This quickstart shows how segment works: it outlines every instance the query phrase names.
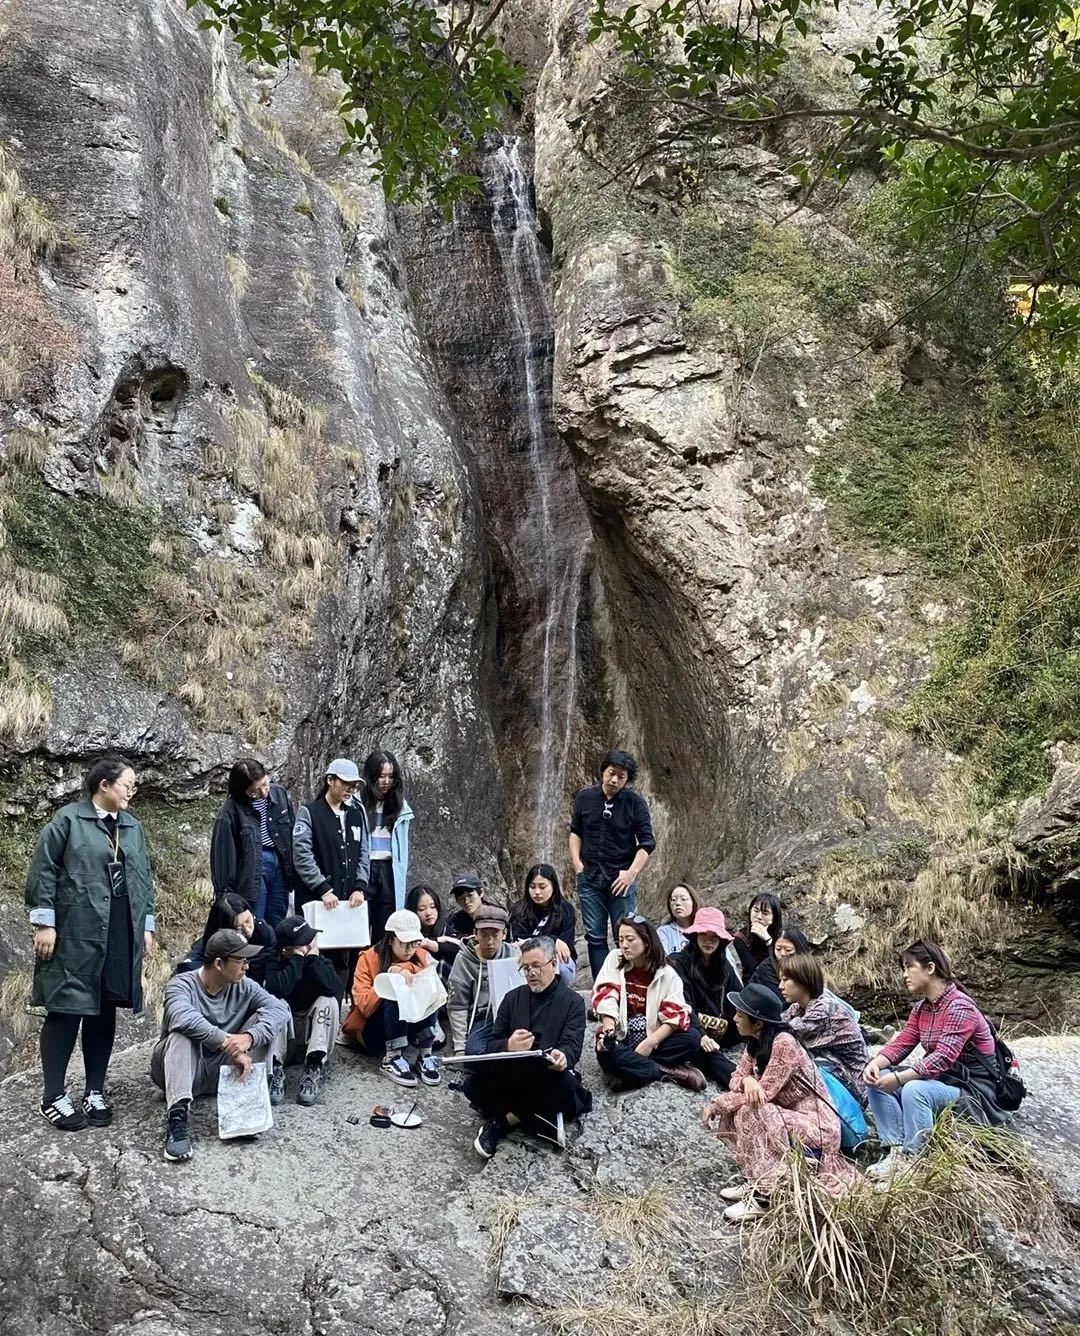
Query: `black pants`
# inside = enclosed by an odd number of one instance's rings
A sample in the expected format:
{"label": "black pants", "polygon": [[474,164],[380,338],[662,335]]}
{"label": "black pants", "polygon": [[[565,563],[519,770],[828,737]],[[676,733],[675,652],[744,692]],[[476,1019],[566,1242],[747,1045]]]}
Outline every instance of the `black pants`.
{"label": "black pants", "polygon": [[699,1048],[698,1052],[691,1060],[692,1065],[698,1067],[706,1076],[710,1080],[725,1091],[729,1088],[730,1079],[735,1069],[735,1065],[722,1050],[708,1055]]}
{"label": "black pants", "polygon": [[597,1062],[606,1075],[617,1079],[627,1086],[641,1086],[665,1079],[664,1067],[698,1065],[698,1060],[705,1057],[700,1050],[700,1032],[692,1029],[671,1034],[655,1048],[651,1057],[645,1057],[637,1053],[634,1047],[624,1041],[613,1041],[609,1038],[607,1045],[597,1048]]}
{"label": "black pants", "polygon": [[511,1112],[521,1118],[533,1113],[550,1118],[559,1113],[571,1121],[592,1108],[591,1094],[576,1075],[568,1071],[556,1072],[541,1059],[493,1063],[477,1066],[465,1079],[464,1092],[470,1103],[486,1118],[499,1118]]}
{"label": "black pants", "polygon": [[44,1103],[48,1105],[65,1093],[67,1070],[81,1026],[81,1040],[85,1071],[85,1091],[102,1091],[115,1037],[116,1007],[103,1001],[99,1015],[86,1016],[49,1012],[42,1026],[40,1048],[44,1082]]}
{"label": "black pants", "polygon": [[395,909],[395,896],[392,859],[375,859],[370,862],[369,883],[367,895],[371,941],[372,945],[377,945],[384,935],[386,920]]}

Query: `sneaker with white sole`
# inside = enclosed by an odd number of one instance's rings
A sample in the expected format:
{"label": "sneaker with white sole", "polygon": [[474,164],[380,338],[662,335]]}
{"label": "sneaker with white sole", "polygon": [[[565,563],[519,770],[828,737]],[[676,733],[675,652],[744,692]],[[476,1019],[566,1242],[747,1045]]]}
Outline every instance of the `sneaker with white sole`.
{"label": "sneaker with white sole", "polygon": [[323,1075],[322,1065],[306,1067],[301,1077],[297,1095],[297,1103],[302,1106],[307,1107],[313,1106],[317,1101],[321,1087]]}
{"label": "sneaker with white sole", "polygon": [[272,1106],[276,1107],[282,1105],[286,1098],[286,1072],[282,1063],[275,1059],[268,1079],[269,1101]]}
{"label": "sneaker with white sole", "polygon": [[380,1074],[400,1085],[408,1087],[415,1087],[418,1080],[404,1056],[393,1056],[387,1055],[380,1066]]}
{"label": "sneaker with white sole", "polygon": [[728,1207],[723,1213],[723,1218],[732,1223],[739,1223],[759,1218],[767,1213],[767,1206],[756,1196],[752,1195]]}
{"label": "sneaker with white sole", "polygon": [[745,1183],[731,1185],[721,1189],[719,1194],[721,1198],[729,1202],[739,1202],[749,1197],[753,1192],[753,1185]]}
{"label": "sneaker with white sole", "polygon": [[169,1109],[166,1116],[166,1129],[163,1153],[165,1160],[172,1162],[184,1162],[190,1160],[192,1153],[192,1148],[189,1129],[189,1105],[185,1102],[181,1102]]}
{"label": "sneaker with white sole", "polygon": [[68,1095],[64,1093],[46,1106],[43,1102],[40,1106],[40,1113],[52,1126],[62,1131],[76,1131],[85,1129],[88,1124],[87,1115],[80,1109],[76,1109]]}
{"label": "sneaker with white sole", "polygon": [[98,1128],[110,1126],[113,1116],[113,1109],[104,1098],[103,1091],[88,1091],[84,1097],[82,1103],[82,1109],[89,1126]]}
{"label": "sneaker with white sole", "polygon": [[871,1165],[865,1171],[866,1177],[872,1181],[889,1182],[907,1166],[908,1158],[900,1147],[892,1146],[882,1159]]}
{"label": "sneaker with white sole", "polygon": [[434,1057],[429,1054],[420,1058],[416,1068],[417,1073],[424,1084],[430,1086],[437,1086],[442,1082],[442,1076],[440,1066]]}
{"label": "sneaker with white sole", "polygon": [[506,1133],[506,1123],[499,1120],[491,1120],[483,1124],[479,1130],[474,1142],[474,1148],[476,1152],[486,1159],[491,1159],[495,1154],[501,1141]]}

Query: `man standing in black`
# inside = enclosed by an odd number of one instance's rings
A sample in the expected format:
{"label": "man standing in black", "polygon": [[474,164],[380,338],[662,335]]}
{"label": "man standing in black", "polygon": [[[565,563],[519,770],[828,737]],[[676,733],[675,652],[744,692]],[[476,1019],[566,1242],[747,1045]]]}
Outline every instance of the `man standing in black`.
{"label": "man standing in black", "polygon": [[565,1147],[565,1119],[574,1120],[592,1108],[592,1099],[576,1071],[584,1041],[586,1014],[583,996],[569,988],[560,973],[555,941],[549,937],[535,937],[522,943],[519,967],[526,983],[510,991],[503,999],[486,1047],[486,1053],[537,1051],[537,1058],[476,1064],[465,1083],[465,1095],[486,1119],[473,1145],[479,1154],[490,1159],[511,1125],[523,1123],[561,1147]]}
{"label": "man standing in black", "polygon": [[569,847],[571,861],[577,877],[577,892],[586,934],[591,972],[596,979],[608,953],[608,921],[614,934],[619,920],[636,912],[637,880],[655,846],[649,810],[645,799],[632,788],[638,769],[636,760],[625,751],[608,751],[601,763],[600,783],[583,789],[576,795],[570,828]]}

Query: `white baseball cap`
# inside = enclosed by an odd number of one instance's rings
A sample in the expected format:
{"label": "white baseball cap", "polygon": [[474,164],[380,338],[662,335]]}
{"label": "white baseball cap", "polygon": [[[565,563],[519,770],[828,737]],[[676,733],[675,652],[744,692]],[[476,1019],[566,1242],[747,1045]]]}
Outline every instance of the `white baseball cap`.
{"label": "white baseball cap", "polygon": [[358,783],[361,777],[358,768],[354,762],[346,758],[337,758],[329,763],[326,770],[326,775],[335,777],[345,782],[352,783]]}
{"label": "white baseball cap", "polygon": [[412,911],[402,909],[394,912],[386,920],[385,931],[392,934],[404,943],[418,942],[423,939],[423,932],[421,923],[417,915]]}

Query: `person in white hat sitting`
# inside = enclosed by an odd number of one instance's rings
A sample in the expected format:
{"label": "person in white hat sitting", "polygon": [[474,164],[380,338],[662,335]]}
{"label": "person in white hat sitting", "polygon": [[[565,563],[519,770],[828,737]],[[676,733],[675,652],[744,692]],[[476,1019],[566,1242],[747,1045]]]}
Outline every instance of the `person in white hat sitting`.
{"label": "person in white hat sitting", "polygon": [[[432,957],[421,946],[424,934],[418,915],[408,910],[398,910],[389,916],[381,943],[362,952],[357,961],[352,983],[353,1006],[342,1026],[345,1035],[359,1044],[368,1055],[384,1057],[379,1071],[400,1086],[416,1087],[418,1078],[427,1086],[441,1083],[441,1068],[432,1053],[436,1015],[445,992],[440,986],[438,999],[427,1016],[416,1022],[406,1022],[401,1019],[397,1003],[380,996],[376,989],[375,978],[384,973],[400,975],[412,983],[422,971],[435,966]],[[418,1052],[415,1071],[406,1058],[406,1051],[411,1044]]]}

